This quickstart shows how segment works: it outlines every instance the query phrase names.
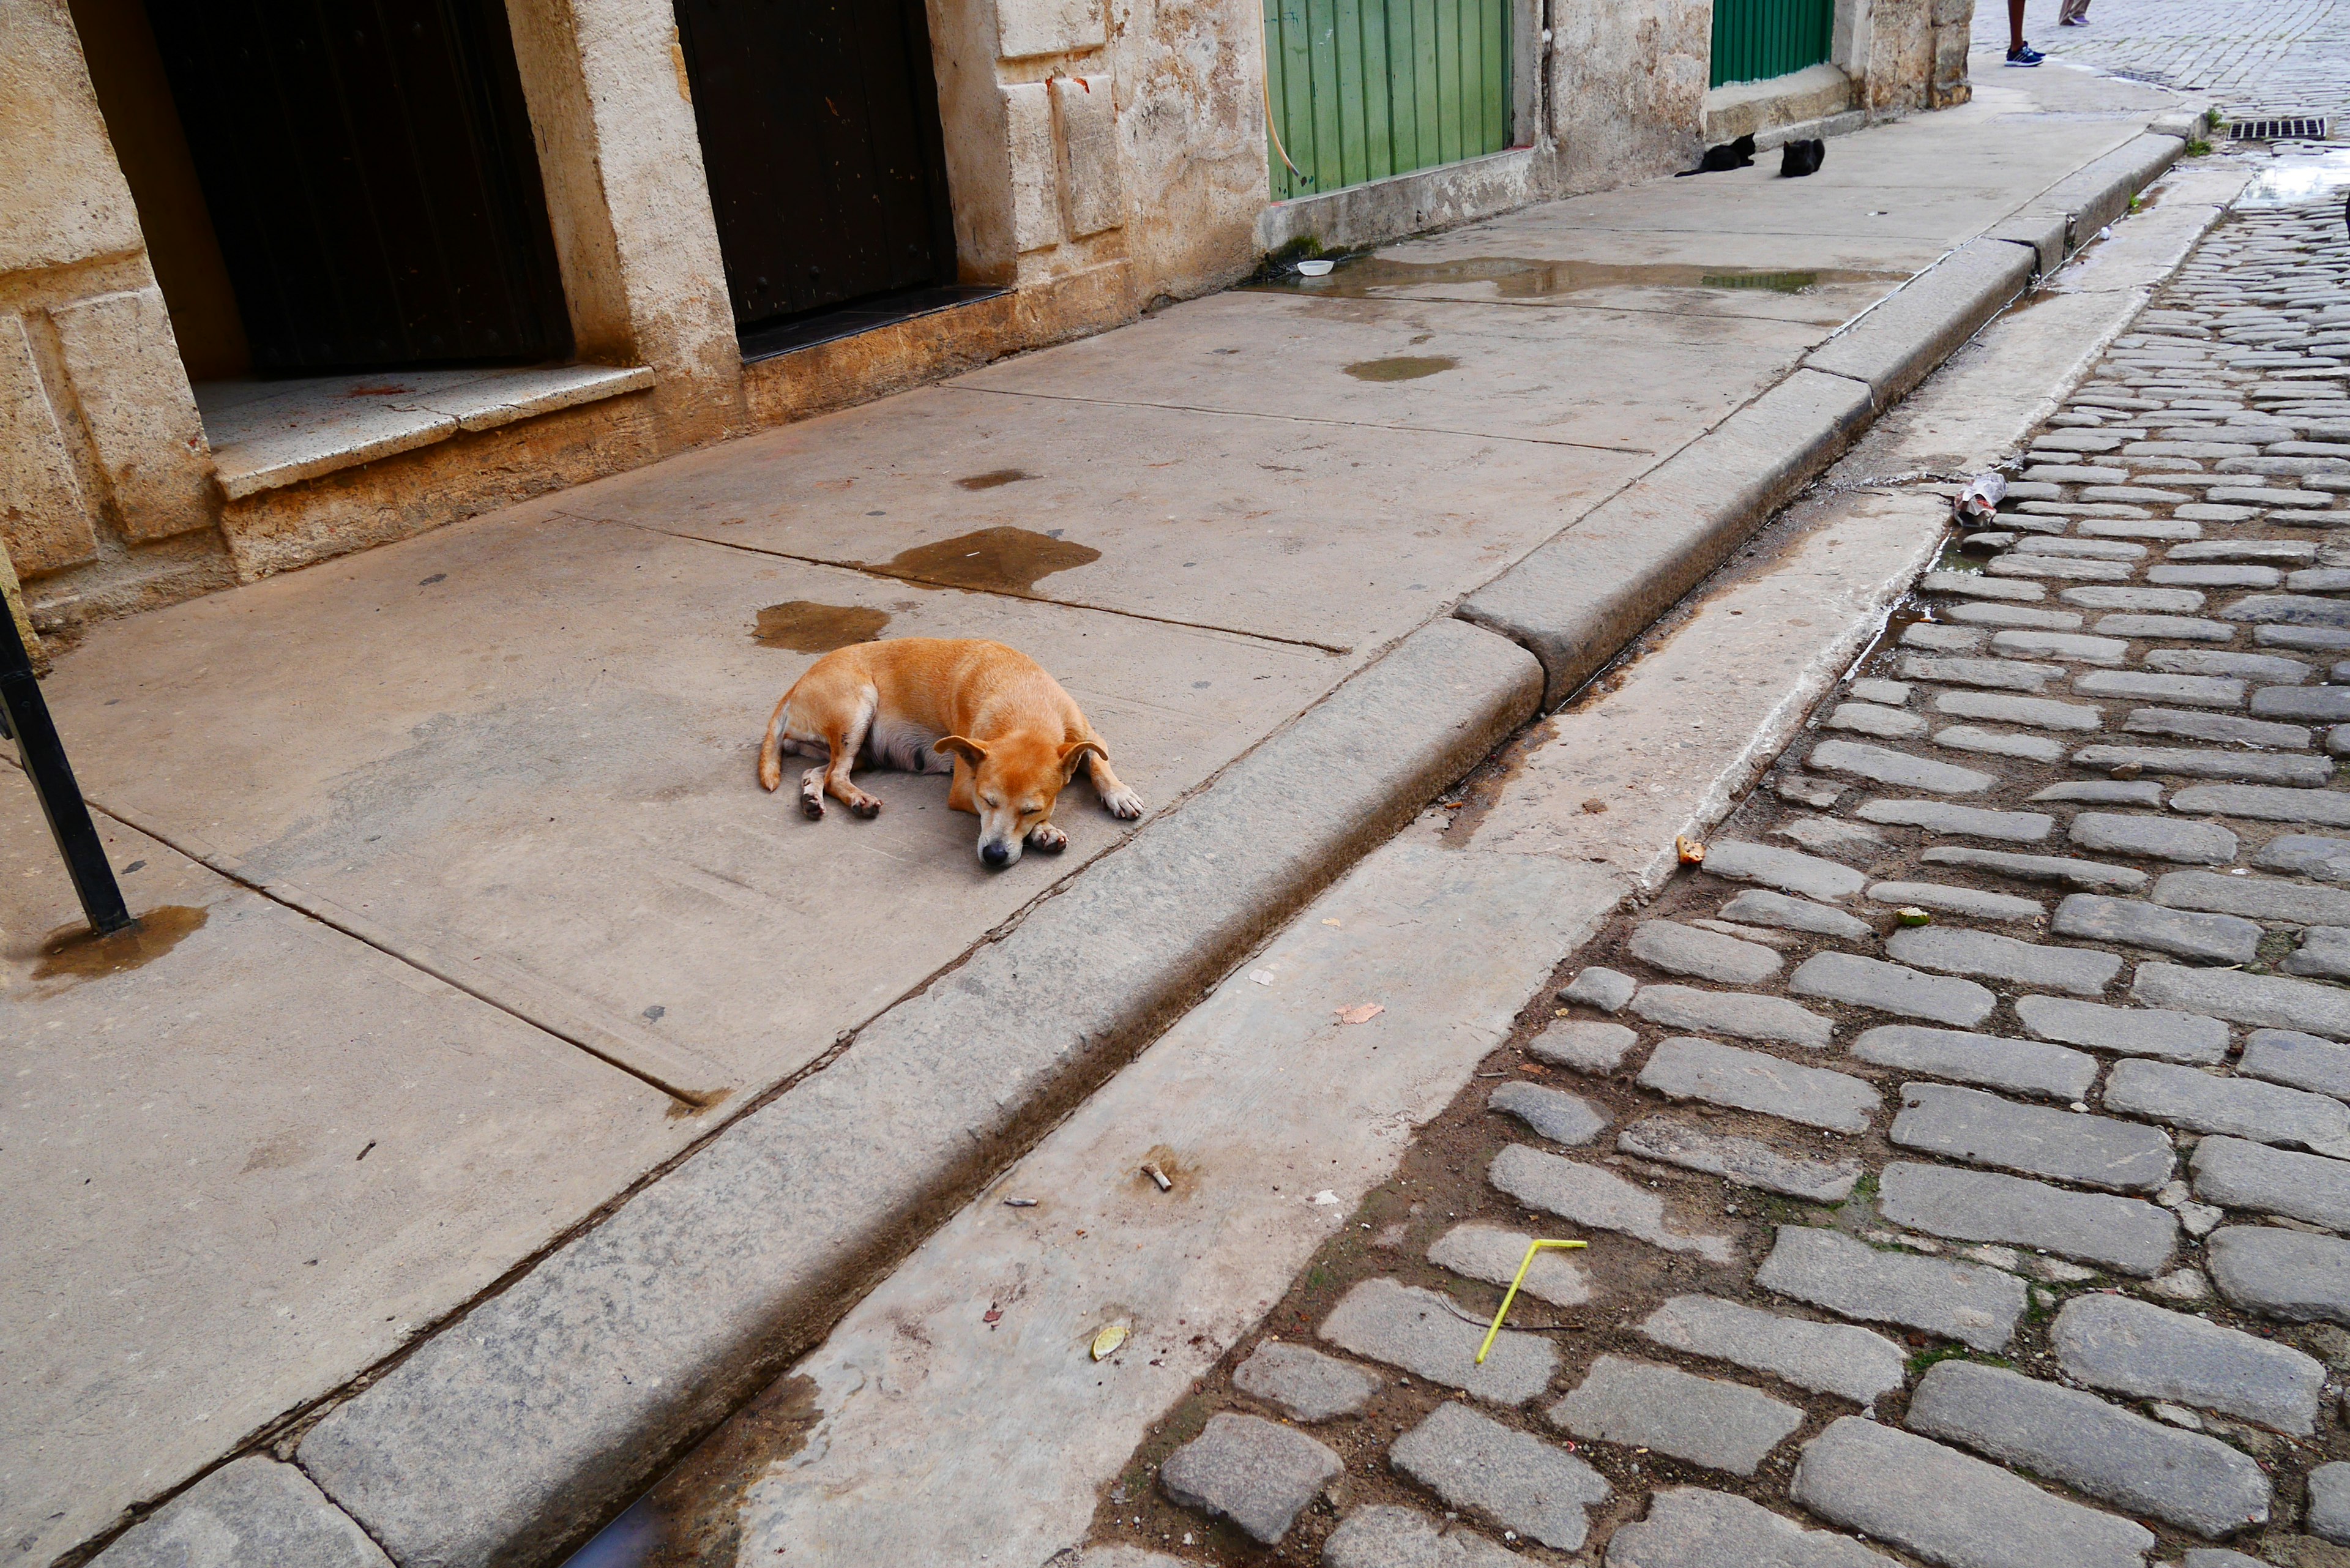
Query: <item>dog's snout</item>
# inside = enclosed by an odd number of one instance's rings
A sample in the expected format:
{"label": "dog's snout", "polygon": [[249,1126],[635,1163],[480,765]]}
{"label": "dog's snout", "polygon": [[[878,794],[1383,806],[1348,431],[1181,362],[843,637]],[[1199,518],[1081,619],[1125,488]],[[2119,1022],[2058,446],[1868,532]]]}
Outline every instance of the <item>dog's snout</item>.
{"label": "dog's snout", "polygon": [[1001,868],[1011,863],[1011,851],[1005,844],[991,841],[981,847],[980,854],[983,860],[989,867]]}

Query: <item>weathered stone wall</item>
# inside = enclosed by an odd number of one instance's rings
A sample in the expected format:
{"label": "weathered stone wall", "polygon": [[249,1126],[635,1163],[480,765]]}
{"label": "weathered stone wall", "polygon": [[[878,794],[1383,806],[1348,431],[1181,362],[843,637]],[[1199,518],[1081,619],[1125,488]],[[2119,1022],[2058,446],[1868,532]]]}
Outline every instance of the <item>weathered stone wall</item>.
{"label": "weathered stone wall", "polygon": [[1698,157],[1711,59],[1711,0],[1644,0],[1628,5],[1614,0],[1554,0],[1552,119],[1557,148],[1556,183],[1561,194],[1611,188],[1690,166]]}

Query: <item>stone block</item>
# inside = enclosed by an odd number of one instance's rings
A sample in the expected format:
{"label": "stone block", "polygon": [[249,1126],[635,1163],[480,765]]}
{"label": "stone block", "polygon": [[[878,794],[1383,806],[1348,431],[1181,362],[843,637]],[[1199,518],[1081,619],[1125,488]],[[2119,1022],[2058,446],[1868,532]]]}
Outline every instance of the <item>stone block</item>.
{"label": "stone block", "polygon": [[1647,1449],[1711,1469],[1751,1477],[1773,1450],[1803,1423],[1803,1410],[1742,1385],[1701,1377],[1672,1367],[1604,1354],[1593,1362],[1584,1383],[1548,1410],[1549,1421],[1581,1438]]}
{"label": "stone block", "polygon": [[1668,1028],[1696,1030],[1746,1039],[1778,1042],[1822,1049],[1833,1042],[1833,1022],[1784,999],[1744,992],[1713,992],[1675,985],[1643,986],[1630,1006],[1637,1016]]}
{"label": "stone block", "polygon": [[1866,1130],[1881,1097],[1865,1080],[1826,1069],[1802,1066],[1772,1055],[1681,1035],[1661,1042],[1638,1076],[1638,1085],[1672,1100],[1690,1100],[1755,1112],[1846,1133]]}
{"label": "stone block", "polygon": [[1607,1544],[1607,1568],[1894,1568],[1892,1561],[1844,1536],[1805,1528],[1740,1496],[1686,1485],[1654,1493],[1645,1520],[1619,1527]]}
{"label": "stone block", "polygon": [[2130,733],[2168,736],[2230,745],[2241,745],[2288,750],[2307,750],[2311,743],[2310,732],[2305,727],[2241,718],[2230,714],[2155,708],[2132,710],[2122,727]]}
{"label": "stone block", "polygon": [[2350,794],[2289,787],[2222,784],[2189,786],[2175,793],[2170,808],[2184,815],[2212,815],[2290,823],[2311,826],[2350,827]]}
{"label": "stone block", "polygon": [[237,1459],[209,1474],[130,1529],[92,1560],[91,1568],[251,1568],[263,1563],[294,1568],[390,1568],[390,1561],[351,1518],[340,1511],[296,1468],[255,1455]]}
{"label": "stone block", "polygon": [[1922,800],[1872,799],[1856,807],[1852,815],[1865,821],[1890,826],[1913,826],[1930,833],[1981,837],[2014,843],[2038,843],[2045,840],[2054,826],[2054,819],[2045,814],[1997,811]]}
{"label": "stone block", "polygon": [[2254,919],[2298,925],[2350,924],[2350,888],[2309,886],[2269,877],[2184,871],[2168,873],[2157,881],[2153,896],[2157,902],[2175,908],[2221,912]]}
{"label": "stone block", "polygon": [[1299,1513],[1344,1467],[1336,1453],[1295,1428],[1255,1417],[1223,1411],[1211,1416],[1201,1436],[1177,1449],[1159,1469],[1160,1489],[1178,1505],[1229,1520],[1253,1538],[1269,1546],[1280,1542]]}
{"label": "stone block", "polygon": [[0,317],[0,539],[20,576],[32,577],[96,558],[97,544],[90,510],[85,499],[55,410],[34,360],[20,317]]}
{"label": "stone block", "polygon": [[2046,916],[2046,905],[2032,899],[1947,884],[1903,881],[1873,884],[1866,895],[1871,902],[1897,906],[1914,906],[1973,919],[2003,921],[2033,921]]}
{"label": "stone block", "polygon": [[1586,1510],[1612,1495],[1608,1482],[1586,1462],[1552,1444],[1504,1426],[1457,1402],[1447,1401],[1392,1445],[1388,1456],[1395,1468],[1430,1489],[1452,1509],[1478,1513],[1513,1532],[1559,1551],[1578,1551],[1587,1537]]}
{"label": "stone block", "polygon": [[1996,1002],[1991,992],[1968,981],[1927,975],[1895,963],[1843,953],[1823,951],[1805,961],[1788,980],[1788,989],[1798,995],[1818,997],[1901,1015],[1968,1027],[1986,1019]]}
{"label": "stone block", "polygon": [[1912,1025],[1884,1025],[1866,1031],[1850,1046],[1855,1056],[1877,1065],[2068,1102],[2085,1096],[2099,1069],[2096,1059],[2078,1051],[2006,1038]]}
{"label": "stone block", "polygon": [[1757,944],[1664,920],[1648,920],[1636,926],[1626,947],[1630,956],[1658,970],[1726,984],[1756,984],[1776,976],[1783,961],[1776,952]]}
{"label": "stone block", "polygon": [[1361,1369],[1305,1346],[1267,1339],[1234,1371],[1234,1385],[1243,1392],[1279,1407],[1295,1419],[1312,1424],[1360,1411],[1378,1386],[1378,1381]]}
{"label": "stone block", "polygon": [[2181,912],[2143,900],[2116,898],[2093,894],[2073,894],[2061,902],[2050,929],[2054,935],[2139,947],[2183,957],[2226,964],[2248,963],[2255,958],[2263,931],[2257,923],[2230,915]]}
{"label": "stone block", "polygon": [[2151,1276],[2167,1267],[2177,1245],[2178,1221],[2168,1211],[2141,1200],[2102,1194],[2075,1192],[2041,1182],[1999,1173],[1896,1162],[1882,1170],[1878,1210],[1889,1222],[1938,1236],[2026,1247],[2142,1276]]}
{"label": "stone block", "polygon": [[1363,1281],[1347,1293],[1317,1332],[1323,1339],[1354,1354],[1396,1366],[1430,1381],[1502,1405],[1521,1405],[1544,1390],[1556,1369],[1558,1354],[1543,1336],[1505,1329],[1497,1338],[1482,1366],[1474,1359],[1484,1331],[1455,1315],[1444,1295],[1383,1277]]}
{"label": "stone block", "polygon": [[[1750,889],[1738,894],[1721,908],[1721,918],[1731,921],[1852,940],[1874,935],[1872,928],[1856,917],[1811,900],[1762,889]],[[2350,843],[2344,844],[2345,857],[2350,857]],[[2345,858],[2345,870],[2350,870],[2350,858]]]}
{"label": "stone block", "polygon": [[1561,1001],[1611,1014],[1619,1011],[1631,999],[1638,984],[1632,977],[1616,971],[1595,966],[1584,970],[1558,993]]}
{"label": "stone block", "polygon": [[1623,1025],[1561,1018],[1547,1025],[1527,1046],[1529,1053],[1541,1060],[1564,1065],[1584,1074],[1599,1075],[1615,1071],[1638,1038],[1634,1031]]}
{"label": "stone block", "polygon": [[1907,928],[1893,932],[1885,944],[1889,956],[1899,962],[1921,968],[2093,997],[2100,994],[2119,971],[2121,961],[2117,955],[2025,941],[1985,932],[1950,929]]}
{"label": "stone block", "polygon": [[2028,881],[2051,883],[2099,890],[2130,892],[2147,886],[2148,875],[2137,869],[2064,857],[2031,856],[1950,846],[1939,846],[1926,850],[1920,857],[1926,864],[1954,866]]}
{"label": "stone block", "polygon": [[2230,1040],[2226,1023],[2199,1013],[2148,1007],[2125,1008],[2056,997],[2027,996],[2015,1000],[2017,1014],[2028,1032],[2041,1037],[2117,1053],[2211,1064],[2225,1059]]}
{"label": "stone block", "polygon": [[[2059,659],[2101,666],[2118,666],[2126,660],[2127,645],[2125,639],[2026,628],[1999,631],[1991,640],[1991,650],[2003,656],[2033,659]],[[2011,718],[2008,722],[2036,724],[2054,728],[2092,730],[2099,727],[2096,709],[2049,699],[2003,699],[2005,702],[2030,701],[2046,704],[2045,709],[2010,709],[2012,712],[2035,716]],[[1991,718],[2002,715],[1982,711],[1966,716]],[[1943,711],[1964,713],[1963,708],[1950,707]]]}
{"label": "stone block", "polygon": [[1954,1159],[2120,1192],[2153,1192],[2171,1179],[2171,1140],[2152,1126],[2017,1103],[1968,1088],[1951,1088],[1944,1084],[1903,1084],[1901,1115],[1893,1117],[1892,1144]]}
{"label": "stone block", "polygon": [[2166,674],[2120,670],[2097,670],[2075,676],[2074,689],[2084,695],[2156,701],[2173,705],[2212,708],[2240,708],[2245,703],[2245,681],[2230,677]]}
{"label": "stone block", "polygon": [[2350,995],[2336,988],[2284,977],[2254,975],[2235,971],[2199,969],[2150,962],[2138,965],[2133,980],[2132,996],[2150,1006],[2198,1012],[2236,1023],[2300,1030],[2334,1039],[2350,1039]]}
{"label": "stone block", "polygon": [[1066,53],[1078,53],[1103,47],[1107,38],[1103,0],[996,0],[997,49],[1001,58],[1015,59]]}
{"label": "stone block", "polygon": [[1025,83],[1002,87],[1011,171],[1013,237],[1015,250],[1022,254],[1058,244],[1063,240],[1061,205],[1057,188],[1058,155],[1053,134],[1050,90],[1045,83]]}
{"label": "stone block", "polygon": [[1733,1240],[1724,1235],[1682,1232],[1668,1226],[1664,1199],[1657,1192],[1606,1170],[1520,1145],[1512,1145],[1496,1156],[1489,1165],[1488,1180],[1497,1189],[1531,1209],[1558,1216],[1574,1223],[1627,1235],[1668,1251],[1694,1254],[1716,1265],[1729,1262],[1737,1255]]}
{"label": "stone block", "polygon": [[2323,1154],[2350,1157],[2350,1107],[2328,1096],[2240,1077],[2218,1077],[2191,1067],[2132,1058],[2116,1064],[2108,1079],[2103,1100],[2108,1109],[2165,1121],[2189,1131],[2233,1135],[2266,1143],[2303,1147]]}
{"label": "stone block", "polygon": [[2350,840],[2314,835],[2285,834],[2272,839],[2255,853],[2251,864],[2264,869],[2282,870],[2328,882],[2350,882]]}
{"label": "stone block", "polygon": [[1526,1233],[1474,1222],[1453,1225],[1428,1251],[1429,1262],[1463,1276],[1506,1287],[1519,1279],[1521,1264],[1524,1265],[1521,1293],[1561,1306],[1577,1305],[1592,1298],[1587,1274],[1575,1257],[1555,1250],[1542,1250],[1527,1262],[1527,1248],[1535,1238]]}
{"label": "stone block", "polygon": [[2232,863],[2239,846],[2236,835],[2221,826],[2148,815],[2081,812],[2068,824],[2067,836],[2074,845],[2092,852],[2140,856],[2193,864],[2225,865]]}
{"label": "stone block", "polygon": [[1950,1568],[2143,1568],[2145,1555],[2157,1542],[2152,1533],[2134,1522],[2058,1498],[2002,1469],[1919,1437],[1855,1417],[1838,1419],[1806,1447],[1792,1482],[1791,1498],[1818,1516]]}
{"label": "stone block", "polygon": [[1866,703],[1841,702],[1821,723],[1820,728],[1866,734],[1880,738],[1895,739],[1914,737],[1924,732],[1929,724],[1923,716],[1902,710]]}
{"label": "stone block", "polygon": [[2350,1046],[2292,1031],[2257,1030],[2250,1035],[2237,1070],[2241,1075],[2307,1090],[2338,1099],[2350,1098]]}
{"label": "stone block", "polygon": [[151,287],[98,296],[52,311],[65,368],[119,526],[127,539],[142,542],[204,528],[213,521],[210,452],[161,293]]}
{"label": "stone block", "polygon": [[2220,750],[2152,748],[2114,745],[2080,747],[2071,758],[2076,765],[2106,769],[2136,767],[2147,772],[2178,776],[2241,780],[2257,784],[2315,789],[2322,786],[2331,778],[2335,764],[2322,758],[2232,753]]}
{"label": "stone block", "polygon": [[1575,1094],[1521,1080],[1513,1080],[1496,1086],[1488,1098],[1489,1110],[1513,1116],[1544,1137],[1569,1146],[1586,1144],[1608,1124],[1608,1115]]}
{"label": "stone block", "polygon": [[2073,1299],[2059,1314],[2050,1334],[2059,1364],[2069,1376],[2092,1387],[2238,1416],[2291,1434],[2313,1431],[2326,1372],[2322,1363],[2287,1345],[2124,1296],[2092,1293]]}
{"label": "stone block", "polygon": [[1079,238],[1125,225],[1126,213],[1112,78],[1106,74],[1054,78],[1050,83],[1054,108],[1060,127],[1061,189],[1068,234]]}
{"label": "stone block", "polygon": [[1691,1294],[1668,1299],[1638,1328],[1648,1340],[1670,1349],[1725,1362],[1817,1392],[1835,1394],[1866,1407],[1904,1383],[1907,1356],[1902,1347],[1880,1334],[1862,1328],[1790,1318],[1712,1296]]}
{"label": "stone block", "polygon": [[2312,926],[2303,930],[2301,947],[2278,966],[2286,972],[2298,976],[2335,980],[2350,980],[2350,928],[2336,926]]}
{"label": "stone block", "polygon": [[2350,1231],[2350,1161],[2279,1149],[2260,1143],[2220,1135],[2200,1139],[2191,1159],[2196,1193],[2210,1202],[2288,1217],[2337,1231]]}
{"label": "stone block", "polygon": [[2334,1461],[2314,1468],[2307,1477],[2308,1504],[2307,1525],[2311,1533],[2338,1544],[2350,1544],[2350,1462]]}
{"label": "stone block", "polygon": [[1658,1116],[1632,1124],[1618,1134],[1617,1147],[1622,1153],[1724,1178],[1731,1182],[1818,1203],[1835,1204],[1849,1196],[1863,1169],[1857,1159],[1830,1161],[1783,1155],[1755,1139],[1711,1132]]}
{"label": "stone block", "polygon": [[2095,1396],[1986,1366],[1948,1359],[1930,1367],[1912,1397],[1904,1424],[1916,1432],[1965,1447],[2106,1502],[2212,1539],[2268,1521],[2271,1506],[2271,1483],[2254,1459],[2216,1438],[2178,1430],[2120,1408]]}
{"label": "stone block", "polygon": [[1322,1568],[1523,1568],[1523,1559],[1471,1531],[1451,1527],[1409,1508],[1383,1505],[1358,1508],[1346,1516],[1323,1545]]}
{"label": "stone block", "polygon": [[2206,1258],[2212,1279],[2222,1295],[2237,1306],[2290,1321],[2323,1321],[2350,1325],[2350,1241],[2267,1227],[2230,1227],[2214,1231],[2206,1241]]}
{"label": "stone block", "polygon": [[1786,893],[1819,900],[1838,900],[1860,890],[1866,879],[1861,873],[1831,860],[1736,839],[1722,839],[1709,845],[1704,871],[1730,880],[1756,883]]}
{"label": "stone block", "polygon": [[2026,1303],[2024,1282],[2012,1274],[1982,1265],[1876,1248],[1825,1227],[1780,1226],[1772,1251],[1754,1278],[1760,1287],[1857,1321],[1898,1324],[1962,1342],[1989,1354],[2003,1349]]}
{"label": "stone block", "polygon": [[1981,794],[1998,783],[1997,775],[1918,757],[1880,746],[1844,741],[1823,741],[1813,748],[1807,764],[1817,772],[1848,774],[1882,784],[1948,794]]}

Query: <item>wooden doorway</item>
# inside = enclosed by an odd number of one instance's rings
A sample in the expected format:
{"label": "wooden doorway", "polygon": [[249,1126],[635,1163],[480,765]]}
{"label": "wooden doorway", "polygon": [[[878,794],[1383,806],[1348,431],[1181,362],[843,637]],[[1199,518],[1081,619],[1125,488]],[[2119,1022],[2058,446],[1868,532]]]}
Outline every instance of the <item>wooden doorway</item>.
{"label": "wooden doorway", "polygon": [[957,269],[936,84],[923,0],[674,0],[735,321],[744,330],[877,296],[954,284]]}
{"label": "wooden doorway", "polygon": [[540,178],[504,5],[489,0],[149,0],[148,16],[257,370],[285,374],[567,357],[572,340]]}

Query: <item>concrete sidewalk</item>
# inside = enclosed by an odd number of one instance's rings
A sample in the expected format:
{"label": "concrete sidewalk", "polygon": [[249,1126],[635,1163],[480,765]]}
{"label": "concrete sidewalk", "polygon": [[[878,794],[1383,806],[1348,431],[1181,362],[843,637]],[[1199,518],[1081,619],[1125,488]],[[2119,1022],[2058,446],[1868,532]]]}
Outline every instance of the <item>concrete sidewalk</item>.
{"label": "concrete sidewalk", "polygon": [[[1782,184],[1762,168],[1564,202],[1390,250],[1316,286],[1230,294],[907,396],[687,457],[384,550],[106,628],[61,662],[47,689],[148,933],[123,951],[74,944],[70,898],[16,775],[5,807],[5,1061],[15,1085],[0,1163],[21,1203],[0,1273],[0,1562],[50,1563],[264,1436],[298,1440],[301,1464],[401,1563],[540,1560],[580,1536],[838,1314],[858,1290],[1313,894],[1532,713],[1550,668],[1449,611],[1754,404],[1898,285],[2136,139],[2167,95],[2048,71],[1983,85],[1971,106],[1836,140],[1822,175]],[[1120,829],[1073,790],[1068,856],[986,877],[934,779],[879,776],[882,818],[806,825],[750,783],[764,710],[839,627],[1000,638],[1061,673],[1158,814],[1119,854]],[[309,1428],[324,1402],[495,1287],[471,1316]],[[1887,400],[1863,374],[1862,420]]]}

